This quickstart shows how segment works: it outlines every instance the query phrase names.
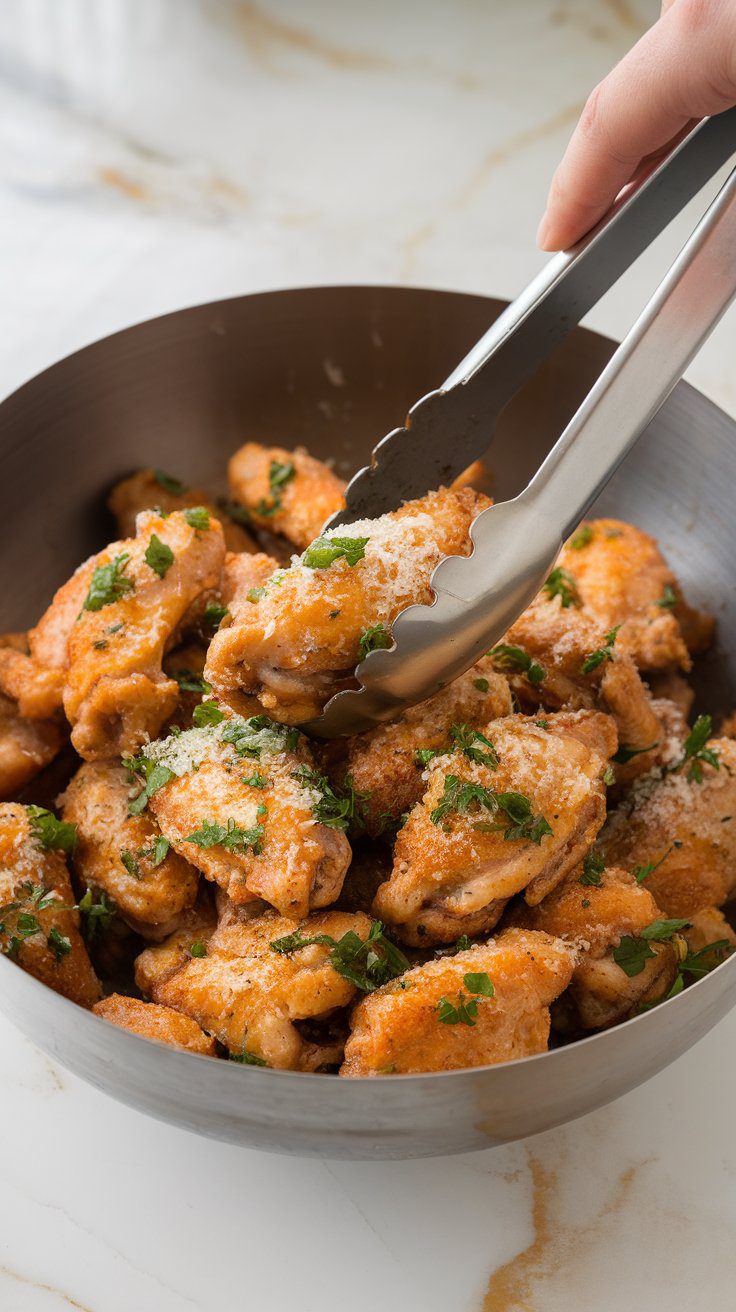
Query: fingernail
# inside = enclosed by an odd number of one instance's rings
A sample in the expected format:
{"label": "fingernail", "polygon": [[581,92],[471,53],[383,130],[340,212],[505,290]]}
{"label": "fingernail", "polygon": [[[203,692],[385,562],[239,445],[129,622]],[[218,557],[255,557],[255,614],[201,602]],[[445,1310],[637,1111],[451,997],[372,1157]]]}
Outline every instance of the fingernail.
{"label": "fingernail", "polygon": [[550,226],[547,215],[547,211],[545,211],[539,224],[536,236],[536,242],[539,248],[545,249],[545,242],[548,235]]}

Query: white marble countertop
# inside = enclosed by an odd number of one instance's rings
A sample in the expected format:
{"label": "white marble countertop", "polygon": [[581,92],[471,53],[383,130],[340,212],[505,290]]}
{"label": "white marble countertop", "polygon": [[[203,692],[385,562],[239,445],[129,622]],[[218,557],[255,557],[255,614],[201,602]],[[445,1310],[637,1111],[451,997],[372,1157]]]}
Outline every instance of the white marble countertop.
{"label": "white marble countertop", "polygon": [[[121,326],[191,303],[270,287],[327,282],[406,282],[513,295],[543,262],[532,242],[550,174],[588,90],[656,14],[653,0],[393,0],[262,0],[4,0],[0,38],[0,394],[65,353]],[[612,1312],[624,1306],[728,1306],[732,1300],[732,1238],[736,1209],[736,1150],[732,1136],[736,1014],[662,1075],[605,1110],[524,1144],[458,1159],[395,1164],[338,1164],[278,1158],[207,1142],[120,1107],[53,1065],[0,1017],[0,1307],[6,1312],[226,1311],[243,1308],[373,1311],[378,1305],[436,1312]],[[687,227],[686,215],[589,320],[612,335],[621,334]],[[735,413],[734,316],[730,313],[689,372],[690,380]]]}

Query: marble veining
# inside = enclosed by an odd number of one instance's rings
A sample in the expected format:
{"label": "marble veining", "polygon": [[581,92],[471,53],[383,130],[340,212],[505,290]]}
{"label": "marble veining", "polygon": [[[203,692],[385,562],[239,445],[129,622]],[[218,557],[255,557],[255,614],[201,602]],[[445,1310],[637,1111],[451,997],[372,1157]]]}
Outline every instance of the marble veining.
{"label": "marble veining", "polygon": [[[513,295],[543,263],[532,241],[549,178],[588,91],[657,13],[656,0],[402,0],[360,4],[335,0],[4,0],[0,38],[0,392],[6,393],[57,358],[118,327],[191,303],[270,287],[327,282],[405,282]],[[374,1311],[377,1304],[436,1312],[567,1312],[573,1307],[612,1312],[626,1305],[728,1305],[732,1287],[731,1239],[736,1209],[736,1153],[732,1133],[734,1015],[667,1071],[611,1107],[528,1143],[460,1159],[380,1164],[299,1161],[210,1143],[122,1108],[51,1064],[0,1016],[0,1307],[5,1312],[131,1312],[231,1312],[243,1308]],[[698,214],[695,205],[590,317],[594,327],[621,336]],[[688,377],[736,413],[732,311],[693,366]],[[340,397],[335,361],[325,361],[326,380]]]}

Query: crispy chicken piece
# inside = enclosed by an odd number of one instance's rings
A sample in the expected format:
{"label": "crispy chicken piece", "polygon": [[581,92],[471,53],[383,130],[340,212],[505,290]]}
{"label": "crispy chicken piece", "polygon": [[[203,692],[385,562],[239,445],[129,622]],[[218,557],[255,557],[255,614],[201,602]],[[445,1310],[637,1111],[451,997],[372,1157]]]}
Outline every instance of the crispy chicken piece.
{"label": "crispy chicken piece", "polygon": [[448,555],[467,555],[471,548],[470,525],[489,500],[467,488],[456,492],[442,489],[379,518],[341,526],[311,548],[287,570],[275,575],[251,613],[215,635],[209,650],[205,674],[219,697],[237,711],[246,714],[259,707],[280,721],[296,724],[317,715],[333,693],[353,683],[362,643],[380,634],[384,639],[395,616],[410,604],[431,601],[430,576],[438,561]]}
{"label": "crispy chicken piece", "polygon": [[17,704],[9,698],[0,694],[0,800],[8,798],[21,789],[55,758],[64,743],[65,736],[60,722],[56,719],[29,720],[20,715]]}
{"label": "crispy chicken piece", "polygon": [[19,804],[0,803],[0,952],[13,957],[24,970],[79,1005],[90,1007],[100,996],[100,987],[91,965],[79,928],[79,914],[74,908],[75,900],[62,851],[44,845],[43,832],[33,821],[33,813]]}
{"label": "crispy chicken piece", "polygon": [[[589,616],[573,606],[563,607],[559,596],[550,598],[540,593],[507,633],[502,643],[494,649],[496,667],[504,670],[524,706],[534,705],[556,709],[596,708],[611,714],[616,723],[621,749],[631,757],[616,767],[617,783],[626,782],[649,769],[661,759],[659,749],[665,738],[665,733],[649,693],[632,660],[620,647],[617,634],[613,640]],[[532,663],[523,669],[527,657]]]}
{"label": "crispy chicken piece", "polygon": [[535,907],[517,905],[509,916],[509,923],[524,929],[544,931],[571,944],[578,951],[578,959],[569,988],[553,1010],[553,1025],[564,1033],[580,1029],[601,1029],[618,1023],[637,1013],[641,1006],[663,999],[673,984],[677,970],[677,955],[672,943],[651,941],[649,948],[653,955],[645,960],[640,971],[630,977],[616,962],[612,953],[625,935],[635,936],[662,916],[650,891],[625,870],[609,867],[596,876],[600,883],[590,883],[581,864]]}
{"label": "crispy chicken piece", "polygon": [[316,538],[327,520],[343,506],[346,483],[325,464],[309,455],[304,448],[299,447],[292,451],[248,441],[231,457],[228,467],[228,478],[232,499],[246,508],[249,517],[256,526],[284,536],[302,550]]}
{"label": "crispy chicken piece", "polygon": [[279,567],[278,562],[274,557],[262,552],[252,553],[228,553],[225,560],[221,585],[221,596],[223,604],[227,606],[232,622],[237,623],[243,615],[247,615],[257,598],[253,595]]}
{"label": "crispy chicken piece", "polygon": [[736,741],[721,738],[710,740],[706,748],[716,751],[720,768],[698,762],[703,782],[689,779],[689,763],[661,778],[655,774],[641,778],[609,817],[597,843],[605,862],[632,870],[653,866],[645,884],[666,917],[691,917],[703,908],[722,905],[736,889]]}
{"label": "crispy chicken piece", "polygon": [[552,714],[541,729],[533,719],[515,715],[488,724],[483,732],[497,754],[497,765],[467,758],[462,750],[438,758],[429,765],[427,790],[421,803],[414,807],[396,840],[392,877],[379,889],[373,904],[375,914],[388,923],[404,941],[413,944],[451,942],[463,934],[474,936],[493,928],[510,897],[523,890],[528,904],[535,905],[574,867],[591,845],[605,819],[606,791],[602,776],[617,741],[612,719],[594,711]]}
{"label": "crispy chicken piece", "polygon": [[690,953],[701,953],[710,946],[721,944],[725,950],[717,950],[711,953],[704,954],[704,965],[706,969],[712,969],[736,947],[736,933],[720,909],[716,907],[706,907],[693,914],[690,925],[682,930]]}
{"label": "crispy chicken piece", "polygon": [[178,685],[162,673],[164,650],[173,644],[188,610],[204,592],[217,586],[224,559],[224,545],[220,523],[207,516],[190,524],[187,510],[164,518],[152,512],[140,513],[136,538],[112,544],[97,556],[87,598],[69,637],[69,664],[64,691],[64,709],[72,727],[72,743],[82,758],[93,759],[132,752],[160,729],[177,704]]}
{"label": "crispy chicken piece", "polygon": [[75,868],[85,887],[104,889],[125,921],[144,937],[161,937],[172,932],[172,921],[195,903],[199,882],[198,871],[168,846],[150,814],[128,815],[128,801],[133,794],[128,770],[113,761],[96,761],[83,764],[68,786],[63,798],[63,818],[77,826],[77,841],[74,853]]}
{"label": "crispy chicken piece", "polygon": [[31,653],[27,636],[23,634],[9,634],[0,636],[0,693],[15,705],[20,716],[24,719],[41,720],[46,721],[54,718],[61,709],[63,685],[63,667],[49,668],[36,659]]}
{"label": "crispy chicken piece", "polygon": [[143,511],[163,511],[167,514],[189,508],[204,507],[212,517],[221,521],[226,547],[233,552],[257,551],[257,545],[251,535],[217,506],[206,492],[198,488],[188,488],[162,471],[142,469],[116,484],[108,496],[107,505],[116,520],[119,538],[135,537],[137,515]]}
{"label": "crispy chicken piece", "polygon": [[194,710],[201,702],[208,688],[204,675],[207,648],[203,641],[192,638],[164,655],[162,667],[165,675],[176,681],[179,690],[177,704],[171,717],[167,720],[165,728],[168,733],[175,726],[182,729],[191,728]]}
{"label": "crispy chicken piece", "polygon": [[365,940],[371,923],[365,915],[332,911],[312,916],[301,922],[270,911],[258,917],[238,922],[231,920],[220,925],[207,942],[205,956],[169,952],[166,944],[143,952],[136,962],[136,979],[142,993],[189,1016],[226,1046],[232,1055],[251,1062],[290,1070],[313,1071],[339,1060],[339,1046],[306,1040],[295,1022],[328,1018],[336,1009],[346,1007],[356,995],[356,987],[333,969],[329,959],[329,946],[316,944],[285,954],[274,951],[269,944],[298,930],[306,937],[326,934],[337,940],[350,930]]}
{"label": "crispy chicken piece", "polygon": [[245,722],[236,718],[148,745],[146,757],[167,767],[174,776],[150,798],[150,806],[161,829],[176,850],[238,903],[262,898],[285,914],[304,916],[310,909],[328,905],[338,897],[350,859],[350,846],[343,832],[319,820],[321,794],[306,743],[297,744],[298,734],[267,721]]}
{"label": "crispy chicken piece", "polygon": [[557,564],[572,574],[585,612],[606,630],[621,624],[618,643],[622,651],[629,652],[639,669],[662,670],[678,666],[685,670],[690,668],[690,655],[705,650],[712,637],[714,623],[712,618],[687,606],[676,578],[663,558],[654,539],[634,526],[616,519],[597,519],[583,524],[564,547]]}
{"label": "crispy chicken piece", "polygon": [[[546,1051],[550,1027],[549,1005],[569,985],[576,956],[567,944],[547,934],[510,929],[491,942],[417,967],[361,1000],[351,1015],[351,1030],[340,1075],[351,1077],[461,1069],[513,1060]],[[493,997],[479,995],[474,1023],[444,1023],[440,1018],[446,1002],[458,1009],[470,1001],[469,976],[485,973],[493,986]]]}
{"label": "crispy chicken piece", "polygon": [[216,1044],[193,1019],[171,1008],[118,994],[112,994],[94,1005],[93,1012],[115,1026],[179,1049],[186,1050],[209,1056],[216,1056]]}
{"label": "crispy chicken piece", "polygon": [[417,759],[417,751],[437,751],[451,746],[450,729],[477,728],[512,712],[511,694],[506,679],[495,671],[489,657],[483,657],[476,665],[426,702],[408,709],[391,722],[349,740],[345,757],[331,765],[330,775],[339,788],[347,776],[361,799],[361,813],[368,833],[376,837],[422,799],[426,785],[423,779],[423,766]]}

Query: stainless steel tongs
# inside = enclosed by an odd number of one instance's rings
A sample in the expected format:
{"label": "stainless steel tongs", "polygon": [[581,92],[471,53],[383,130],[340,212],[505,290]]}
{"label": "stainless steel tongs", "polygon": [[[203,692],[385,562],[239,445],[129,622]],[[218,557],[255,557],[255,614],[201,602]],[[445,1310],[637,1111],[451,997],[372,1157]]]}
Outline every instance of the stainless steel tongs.
{"label": "stainless steel tongs", "polygon": [[[734,169],[646,306],[525,490],[514,499],[483,510],[472,526],[473,553],[467,558],[449,557],[440,562],[432,575],[433,604],[407,607],[392,623],[393,647],[371,652],[355,671],[361,688],[337,693],[306,729],[321,737],[356,734],[396,715],[404,707],[424,700],[471,665],[500,638],[541,588],[562,546],[665,400],[736,294],[736,173]],[[700,123],[652,173],[618,202],[606,218],[575,247],[554,257],[477,343],[441,387],[414,404],[404,426],[388,434],[374,449],[371,464],[357,473],[348,486],[345,507],[327,527],[378,516],[453,479],[487,450],[497,417],[519,387],[681,209],[736,151],[736,108]]]}

